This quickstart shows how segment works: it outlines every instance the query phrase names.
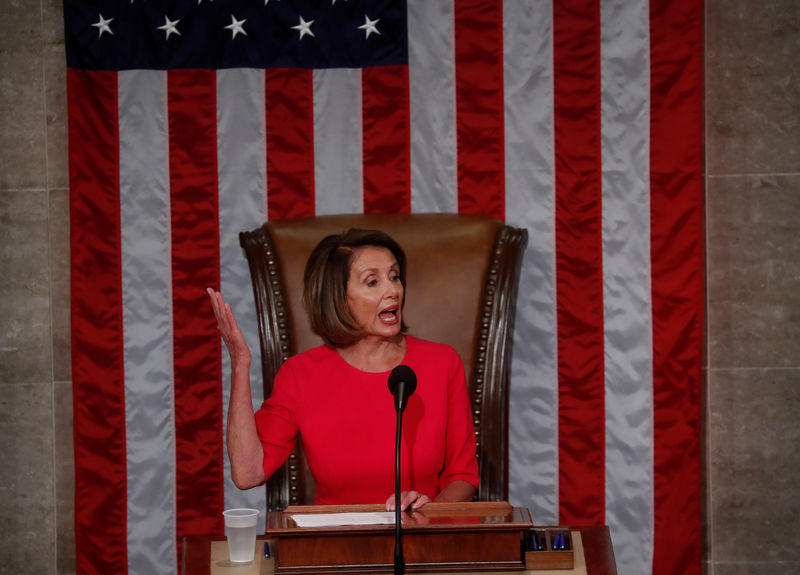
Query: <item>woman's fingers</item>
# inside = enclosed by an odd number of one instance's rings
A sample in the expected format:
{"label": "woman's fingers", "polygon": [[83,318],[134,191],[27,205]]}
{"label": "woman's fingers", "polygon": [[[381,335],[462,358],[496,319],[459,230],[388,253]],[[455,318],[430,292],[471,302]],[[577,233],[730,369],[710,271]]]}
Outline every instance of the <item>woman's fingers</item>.
{"label": "woman's fingers", "polygon": [[230,307],[224,299],[220,292],[216,292],[210,288],[207,288],[213,311],[221,332],[226,327],[229,322],[229,318],[232,314]]}
{"label": "woman's fingers", "polygon": [[412,504],[412,509],[416,509],[415,510],[420,508],[431,501],[427,496],[423,494],[419,494],[419,496]]}
{"label": "woman's fingers", "polygon": [[206,290],[209,296],[209,297],[215,317],[219,320],[219,306],[217,294],[209,286]]}
{"label": "woman's fingers", "polygon": [[221,293],[213,290],[212,288],[206,288],[209,295],[214,312],[220,334],[232,360],[234,363],[240,359],[246,362],[250,362],[250,352],[243,335],[237,323],[230,304],[225,301]]}
{"label": "woman's fingers", "polygon": [[207,289],[218,325],[219,330],[222,332],[224,338],[238,330],[238,325],[233,314],[231,306],[224,299],[221,293],[213,291],[210,287]]}
{"label": "woman's fingers", "polygon": [[[401,512],[409,508],[410,507],[413,511],[420,508],[431,501],[429,497],[423,494],[413,490],[409,491],[405,491],[401,493]],[[386,500],[386,507],[387,511],[395,511],[395,494],[393,494]]]}

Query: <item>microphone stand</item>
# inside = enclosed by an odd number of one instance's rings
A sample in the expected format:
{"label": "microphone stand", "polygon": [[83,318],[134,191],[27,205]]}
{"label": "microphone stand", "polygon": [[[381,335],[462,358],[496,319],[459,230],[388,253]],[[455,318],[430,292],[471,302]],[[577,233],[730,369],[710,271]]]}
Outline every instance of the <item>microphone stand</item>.
{"label": "microphone stand", "polygon": [[401,462],[402,415],[409,397],[414,393],[417,385],[417,377],[411,368],[405,365],[399,365],[394,368],[388,378],[388,387],[394,398],[397,419],[396,430],[395,457],[395,536],[394,575],[403,575],[404,565],[401,536],[401,474],[400,470]]}
{"label": "microphone stand", "polygon": [[[397,410],[396,417],[395,471],[395,539],[394,562],[394,575],[403,575],[404,569],[404,562],[401,539],[401,480],[400,465],[402,417],[402,408]],[[402,393],[398,395],[402,396]]]}

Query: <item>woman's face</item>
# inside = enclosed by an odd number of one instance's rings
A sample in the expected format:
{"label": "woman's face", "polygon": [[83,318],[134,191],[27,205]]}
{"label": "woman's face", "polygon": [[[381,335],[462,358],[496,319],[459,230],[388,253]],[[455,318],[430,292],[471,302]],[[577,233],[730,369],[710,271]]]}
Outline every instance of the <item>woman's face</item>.
{"label": "woman's face", "polygon": [[400,271],[398,263],[390,250],[386,248],[373,246],[364,246],[354,249],[354,258],[351,264],[347,289],[347,295],[349,308],[358,325],[364,332],[365,336],[393,337],[400,333],[402,308],[404,289],[400,279]]}

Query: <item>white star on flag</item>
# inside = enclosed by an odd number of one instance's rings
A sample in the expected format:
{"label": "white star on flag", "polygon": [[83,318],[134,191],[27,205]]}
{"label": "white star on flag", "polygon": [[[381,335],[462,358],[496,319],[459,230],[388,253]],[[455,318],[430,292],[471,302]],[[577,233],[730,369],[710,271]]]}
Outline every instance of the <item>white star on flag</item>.
{"label": "white star on flag", "polygon": [[113,31],[111,30],[109,25],[113,18],[105,19],[104,18],[101,13],[98,13],[99,17],[99,21],[91,25],[99,29],[98,37],[101,37],[104,32],[108,32],[108,33],[113,35]]}
{"label": "white star on flag", "polygon": [[307,34],[314,37],[314,35],[310,28],[314,21],[313,20],[306,22],[301,15],[300,19],[300,23],[296,26],[292,27],[292,29],[298,30],[300,34],[299,39],[301,39]]}
{"label": "white star on flag", "polygon": [[366,38],[369,38],[370,34],[374,32],[379,35],[381,35],[376,26],[380,19],[370,20],[366,14],[365,17],[365,23],[357,28],[366,31]]}
{"label": "white star on flag", "polygon": [[172,21],[165,15],[165,24],[157,28],[160,30],[164,30],[166,34],[166,39],[168,39],[172,33],[179,35],[181,35],[177,28],[177,24],[181,21],[180,20]]}
{"label": "white star on flag", "polygon": [[246,21],[246,18],[240,21],[236,19],[234,15],[231,15],[231,24],[224,27],[232,31],[232,38],[234,38],[240,33],[244,35],[247,35],[246,31],[243,29],[243,25]]}

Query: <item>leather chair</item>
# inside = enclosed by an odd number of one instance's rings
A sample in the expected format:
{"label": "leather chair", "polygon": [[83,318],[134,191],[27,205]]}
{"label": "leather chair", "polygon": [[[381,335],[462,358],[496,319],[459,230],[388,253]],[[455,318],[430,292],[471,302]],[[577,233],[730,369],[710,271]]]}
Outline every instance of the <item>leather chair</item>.
{"label": "leather chair", "polygon": [[[474,418],[480,474],[479,500],[508,500],[508,385],[514,311],[522,256],[527,240],[527,231],[484,216],[448,214],[363,214],[323,216],[267,222],[260,228],[239,235],[249,263],[257,310],[265,398],[271,394],[274,376],[288,357],[323,343],[310,329],[302,304],[303,271],[309,253],[323,237],[353,228],[380,229],[392,236],[406,252],[408,264],[404,317],[411,335],[452,345],[464,362]],[[267,480],[267,510],[282,510],[289,505],[313,503],[313,483],[304,456],[301,440],[287,462]]]}

